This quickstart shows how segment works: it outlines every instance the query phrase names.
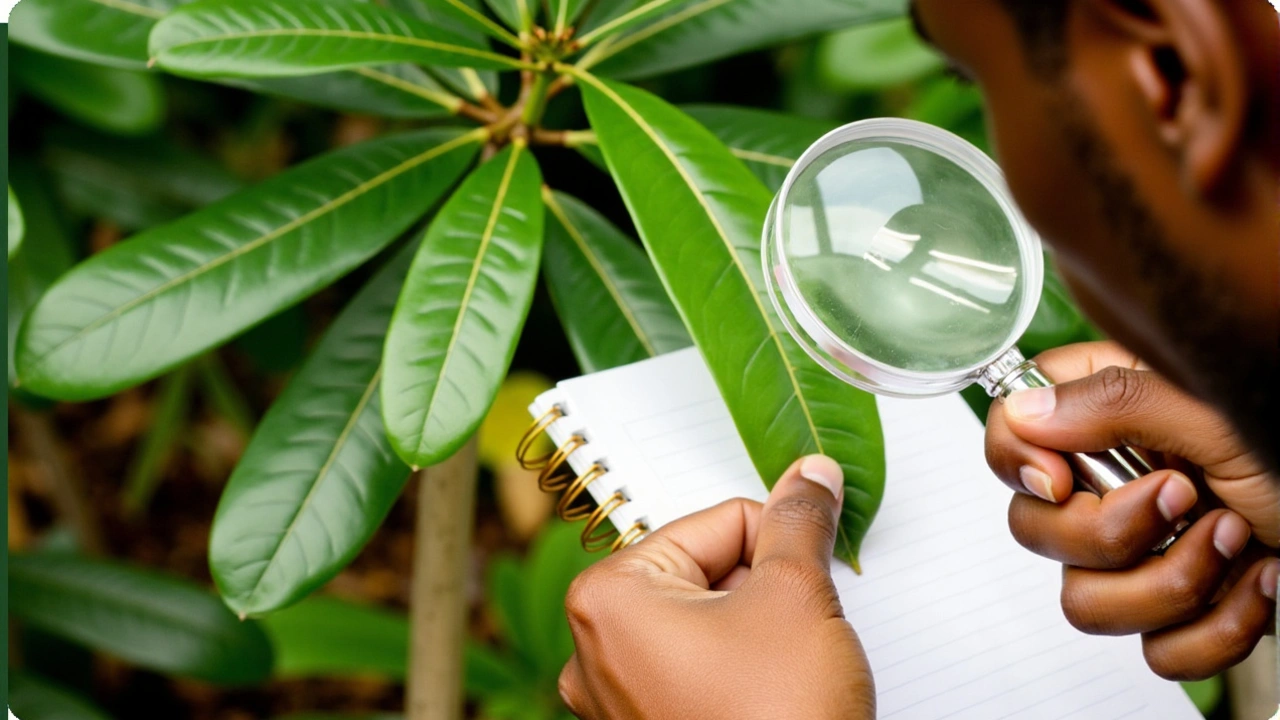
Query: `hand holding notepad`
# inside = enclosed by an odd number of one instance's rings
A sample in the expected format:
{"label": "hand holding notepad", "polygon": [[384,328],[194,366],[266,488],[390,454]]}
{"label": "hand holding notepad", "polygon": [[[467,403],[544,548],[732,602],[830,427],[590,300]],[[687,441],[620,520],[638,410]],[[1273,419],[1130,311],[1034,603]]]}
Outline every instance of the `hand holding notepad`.
{"label": "hand holding notepad", "polygon": [[[1159,680],[1143,665],[1138,638],[1099,638],[1082,635],[1068,625],[1058,609],[1059,567],[1022,550],[1010,537],[1004,520],[1008,493],[984,466],[981,425],[957,396],[928,400],[879,400],[887,447],[888,479],[883,507],[862,549],[863,575],[833,561],[833,575],[845,613],[865,647],[875,677],[880,718],[1196,718],[1198,714],[1176,685]],[[697,351],[690,350],[566,382],[538,399],[530,411],[539,416],[558,403],[565,414],[546,429],[557,446],[576,433],[587,439],[565,459],[578,474],[598,464],[604,470],[585,488],[596,501],[609,506],[608,518],[620,530],[653,529],[734,496],[764,500],[768,493],[747,457],[728,414]]]}

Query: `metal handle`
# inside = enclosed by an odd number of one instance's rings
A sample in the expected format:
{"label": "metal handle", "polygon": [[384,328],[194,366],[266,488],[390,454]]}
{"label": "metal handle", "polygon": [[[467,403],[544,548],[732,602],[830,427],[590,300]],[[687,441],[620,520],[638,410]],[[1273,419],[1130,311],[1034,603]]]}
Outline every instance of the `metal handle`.
{"label": "metal handle", "polygon": [[[1131,447],[1122,446],[1104,451],[1084,453],[1062,453],[1071,465],[1077,486],[1101,496],[1156,470],[1147,459]],[[985,370],[979,379],[979,384],[993,397],[1001,400],[1016,391],[1050,386],[1054,384],[1033,361],[1026,359],[1017,348],[1013,348]],[[1195,510],[1179,521],[1173,532],[1153,549],[1153,553],[1163,553],[1194,521]]]}

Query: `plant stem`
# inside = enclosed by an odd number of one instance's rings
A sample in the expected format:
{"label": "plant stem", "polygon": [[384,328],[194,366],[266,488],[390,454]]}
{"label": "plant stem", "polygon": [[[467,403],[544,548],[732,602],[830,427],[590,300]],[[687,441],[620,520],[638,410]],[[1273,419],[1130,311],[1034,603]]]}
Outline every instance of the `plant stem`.
{"label": "plant stem", "polygon": [[538,72],[534,76],[531,88],[521,114],[521,122],[527,126],[534,127],[541,119],[546,106],[546,102],[548,98],[548,89],[553,75],[548,72]]}
{"label": "plant stem", "polygon": [[460,720],[463,712],[463,657],[466,634],[466,597],[477,475],[477,447],[474,435],[462,449],[449,459],[420,473],[413,567],[411,585],[411,641],[406,706],[406,720]]}

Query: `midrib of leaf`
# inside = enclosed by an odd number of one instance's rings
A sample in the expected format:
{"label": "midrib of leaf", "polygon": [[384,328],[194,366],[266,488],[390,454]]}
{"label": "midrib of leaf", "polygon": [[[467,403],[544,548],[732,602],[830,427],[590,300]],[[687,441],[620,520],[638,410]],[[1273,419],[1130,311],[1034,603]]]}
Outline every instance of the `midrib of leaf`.
{"label": "midrib of leaf", "polygon": [[744,160],[774,165],[781,167],[788,168],[792,167],[795,163],[795,159],[771,154],[734,147],[730,147],[731,152],[737,157]]}
{"label": "midrib of leaf", "polygon": [[334,37],[359,40],[374,40],[391,44],[399,44],[438,50],[499,62],[520,69],[537,69],[534,65],[488,51],[413,37],[391,34],[366,31],[324,29],[320,28],[272,28],[262,30],[238,32],[206,37],[183,43],[178,43],[164,48],[162,52],[171,53],[176,50],[227,41],[281,36],[304,37]]}
{"label": "midrib of leaf", "polygon": [[602,282],[649,355],[654,357],[658,354],[652,342],[639,324],[631,310],[595,255],[589,247],[581,233],[572,223],[549,189],[544,188],[543,197],[545,203],[570,235]]}
{"label": "midrib of leaf", "polygon": [[163,11],[133,3],[126,0],[91,0],[105,7],[144,17],[156,19],[161,19],[167,14]]}
{"label": "midrib of leaf", "polygon": [[455,114],[462,103],[461,99],[449,93],[430,89],[377,70],[372,68],[356,68],[356,73],[399,90],[425,99],[442,106],[450,112]]}
{"label": "midrib of leaf", "polygon": [[800,387],[795,368],[789,358],[775,327],[755,288],[749,274],[738,256],[738,252],[729,239],[726,232],[704,196],[675,155],[654,130],[634,108],[593,75],[574,68],[568,68],[569,72],[601,91],[620,107],[645,133],[665,155],[702,207],[725,247],[732,263],[742,277],[778,351],[778,355],[786,370],[798,403],[804,414],[809,431],[818,453],[824,453],[823,446],[806,399]]}
{"label": "midrib of leaf", "polygon": [[95,320],[36,358],[33,364],[37,365],[50,355],[98,328],[175,287],[213,270],[278,238],[283,236],[325,214],[360,197],[374,188],[420,165],[461,146],[478,141],[486,137],[488,132],[485,128],[478,128],[407,160],[276,229],[189,271],[126,303]]}
{"label": "midrib of leaf", "polygon": [[583,36],[579,41],[583,46],[588,45],[610,32],[615,28],[629,22],[633,19],[651,11],[680,0],[650,0],[650,1],[600,26]]}
{"label": "midrib of leaf", "polygon": [[506,42],[516,48],[521,48],[520,40],[513,35],[505,28],[489,19],[488,17],[460,0],[445,0],[450,4],[470,17],[479,22],[502,38]]}
{"label": "midrib of leaf", "polygon": [[[276,544],[269,559],[255,580],[253,587],[244,605],[252,605],[262,587],[262,581],[274,566],[284,545],[293,534],[297,523],[306,512],[318,490],[328,476],[330,470],[358,423],[361,416],[377,389],[382,375],[382,370],[379,366],[347,420],[325,461],[317,472],[311,486],[287,527]],[[239,618],[244,619],[245,615],[242,611]]]}
{"label": "midrib of leaf", "polygon": [[555,23],[555,32],[558,34],[563,32],[567,25],[567,18],[568,0],[560,0],[557,10],[557,17]]}
{"label": "midrib of leaf", "polygon": [[583,70],[595,65],[616,54],[663,31],[734,0],[702,0],[675,13],[615,42],[595,55],[588,53],[578,65]]}
{"label": "midrib of leaf", "polygon": [[525,146],[522,142],[518,141],[512,144],[512,152],[495,196],[491,211],[481,238],[481,242],[459,305],[459,312],[446,347],[437,380],[426,406],[423,429],[418,438],[418,452],[420,456],[425,450],[426,432],[425,419],[430,417],[437,396],[444,379],[458,339],[462,325],[469,311],[469,304],[500,215],[518,159]]}

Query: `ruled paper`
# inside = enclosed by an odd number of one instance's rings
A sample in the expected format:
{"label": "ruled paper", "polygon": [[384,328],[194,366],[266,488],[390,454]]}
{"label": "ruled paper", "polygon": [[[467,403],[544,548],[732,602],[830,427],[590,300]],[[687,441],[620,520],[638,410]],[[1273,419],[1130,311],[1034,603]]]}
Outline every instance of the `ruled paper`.
{"label": "ruled paper", "polygon": [[[1059,608],[1060,566],[1023,550],[1010,536],[1005,517],[1010,492],[986,468],[982,447],[982,427],[958,395],[926,400],[878,399],[885,434],[888,474],[883,505],[862,548],[860,577],[845,564],[833,561],[833,573],[846,615],[864,644],[874,675],[882,720],[1002,720],[1010,718],[1117,720],[1124,718],[1192,719],[1200,716],[1176,684],[1160,680],[1145,667],[1137,638],[1096,638],[1076,632],[1064,619]],[[611,516],[620,529],[642,520],[652,528],[734,496],[764,500],[768,493],[755,471],[699,354],[690,350],[565,382],[530,407],[536,415],[558,401],[569,413],[548,430],[558,443],[578,431],[590,441],[569,459],[579,472],[598,460],[610,471],[590,489],[598,500],[620,491],[630,500]]]}

